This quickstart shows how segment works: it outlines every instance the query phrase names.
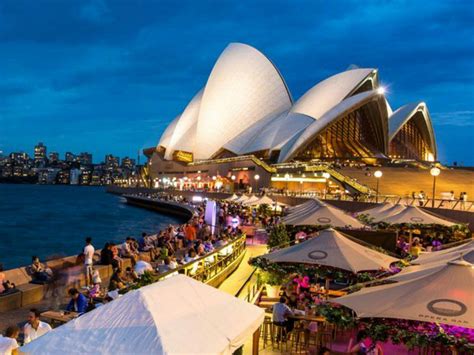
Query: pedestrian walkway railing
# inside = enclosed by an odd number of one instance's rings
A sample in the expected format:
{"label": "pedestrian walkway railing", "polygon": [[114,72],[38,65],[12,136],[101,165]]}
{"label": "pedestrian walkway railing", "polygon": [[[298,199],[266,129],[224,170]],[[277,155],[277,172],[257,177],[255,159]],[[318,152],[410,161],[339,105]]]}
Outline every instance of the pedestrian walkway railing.
{"label": "pedestrian walkway railing", "polygon": [[221,274],[227,271],[229,267],[241,257],[245,251],[246,241],[246,235],[243,234],[236,239],[208,254],[175,269],[162,273],[157,276],[157,280],[161,280],[176,274],[183,274],[205,283],[209,283],[210,282]]}

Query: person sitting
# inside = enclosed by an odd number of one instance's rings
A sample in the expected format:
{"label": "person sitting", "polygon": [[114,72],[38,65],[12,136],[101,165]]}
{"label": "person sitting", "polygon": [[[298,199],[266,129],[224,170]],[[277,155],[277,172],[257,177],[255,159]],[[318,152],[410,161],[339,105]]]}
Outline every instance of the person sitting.
{"label": "person sitting", "polygon": [[17,338],[18,338],[20,332],[19,328],[15,325],[11,326],[9,326],[6,330],[4,336],[0,336],[0,354],[11,355],[9,354],[14,354],[14,355],[18,354],[18,350],[19,346],[17,342]]}
{"label": "person sitting", "polygon": [[121,244],[120,251],[120,256],[124,258],[130,258],[132,262],[132,265],[135,265],[137,259],[137,255],[133,252],[133,241],[131,237],[127,237],[125,243]]}
{"label": "person sitting", "polygon": [[[136,270],[132,269],[131,267],[127,267],[125,273],[124,280],[129,283],[132,283],[137,282],[140,278]],[[139,261],[135,267],[138,265],[140,266],[141,261]]]}
{"label": "person sitting", "polygon": [[347,352],[354,354],[362,354],[379,355],[383,355],[383,351],[380,345],[375,342],[371,342],[370,344],[366,344],[366,340],[371,340],[368,339],[368,335],[366,330],[360,330],[357,334],[356,338],[357,344],[353,345],[353,338],[351,338],[349,343]]}
{"label": "person sitting", "polygon": [[15,284],[6,279],[6,276],[4,272],[3,271],[3,264],[0,264],[0,295],[5,294],[12,292],[16,288]]}
{"label": "person sitting", "polygon": [[40,312],[34,308],[30,310],[28,316],[28,320],[23,329],[24,335],[24,343],[26,344],[42,336],[52,330],[51,326],[48,323],[40,321]]}
{"label": "person sitting", "polygon": [[101,292],[101,285],[102,281],[99,274],[98,270],[93,270],[92,277],[92,281],[93,285],[88,294],[91,299],[95,299],[94,298],[99,296]]}
{"label": "person sitting", "polygon": [[286,297],[282,296],[279,301],[279,302],[273,305],[273,324],[277,326],[284,327],[287,333],[292,331],[294,327],[294,321],[287,318],[293,315],[293,311],[288,307]]}
{"label": "person sitting", "polygon": [[46,267],[42,262],[41,264],[39,257],[33,255],[32,259],[32,263],[30,267],[31,272],[33,277],[33,283],[48,283],[52,278],[53,274],[51,269]]}
{"label": "person sitting", "polygon": [[195,260],[197,257],[196,251],[192,248],[191,248],[187,254],[184,259],[184,264],[189,263]]}
{"label": "person sitting", "polygon": [[410,248],[410,255],[413,257],[418,257],[420,254],[424,249],[421,245],[419,239],[417,238],[416,237],[413,241],[412,245]]}
{"label": "person sitting", "polygon": [[114,269],[118,267],[119,267],[119,263],[117,259],[114,258],[114,254],[112,249],[113,245],[111,243],[107,242],[101,251],[100,256],[100,264],[103,265],[111,265]]}
{"label": "person sitting", "polygon": [[66,308],[67,311],[72,312],[76,312],[80,314],[86,313],[88,305],[88,301],[86,297],[82,294],[75,288],[70,288],[72,289],[69,289],[68,293],[71,298],[70,302],[69,303]]}
{"label": "person sitting", "polygon": [[122,277],[122,272],[121,268],[117,268],[112,275],[109,284],[109,288],[108,286],[109,291],[120,290],[126,287],[125,285],[126,283],[124,279]]}

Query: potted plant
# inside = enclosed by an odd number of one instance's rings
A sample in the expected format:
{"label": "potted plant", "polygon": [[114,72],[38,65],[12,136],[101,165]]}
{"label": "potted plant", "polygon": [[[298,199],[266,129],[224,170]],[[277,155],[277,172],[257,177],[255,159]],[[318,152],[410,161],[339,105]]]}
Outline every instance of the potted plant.
{"label": "potted plant", "polygon": [[262,278],[265,284],[266,292],[268,297],[275,298],[279,297],[280,292],[283,282],[284,284],[285,279],[284,274],[280,272],[276,271],[264,271],[262,274]]}

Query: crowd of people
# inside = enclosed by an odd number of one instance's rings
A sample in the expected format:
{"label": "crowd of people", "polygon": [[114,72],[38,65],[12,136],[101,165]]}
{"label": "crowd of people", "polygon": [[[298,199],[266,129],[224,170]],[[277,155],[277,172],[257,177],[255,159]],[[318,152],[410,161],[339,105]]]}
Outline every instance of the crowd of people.
{"label": "crowd of people", "polygon": [[[205,203],[195,206],[195,215],[186,223],[178,226],[170,225],[165,229],[152,234],[143,232],[139,238],[128,237],[121,243],[107,242],[101,250],[96,252],[92,238],[87,236],[83,249],[77,258],[78,268],[80,265],[85,281],[85,287],[81,288],[71,287],[66,290],[69,300],[63,310],[65,314],[71,312],[80,315],[115,299],[122,293],[139,281],[146,271],[154,275],[164,274],[205,256],[228,244],[242,233],[240,220],[245,221],[256,216],[244,214],[242,210],[225,203],[219,204],[218,209],[219,220],[216,226],[209,225],[205,220]],[[0,353],[4,352],[8,354],[18,347],[17,337],[22,336],[22,342],[27,343],[46,333],[52,329],[48,323],[40,321],[40,312],[36,309],[32,309],[29,313],[28,320],[22,330],[15,326],[8,327],[4,337],[0,337]],[[62,270],[53,270],[45,265],[38,256],[33,256],[31,265],[27,269],[31,276],[33,283],[47,284],[55,281],[57,275]],[[111,265],[113,272],[108,283],[104,283],[100,276],[97,265]],[[0,293],[14,287],[5,278],[4,274],[0,268]],[[188,202],[183,199],[177,199],[161,194],[160,198],[183,203]],[[231,221],[235,216],[240,221],[236,224]],[[131,259],[125,264],[124,259]]]}

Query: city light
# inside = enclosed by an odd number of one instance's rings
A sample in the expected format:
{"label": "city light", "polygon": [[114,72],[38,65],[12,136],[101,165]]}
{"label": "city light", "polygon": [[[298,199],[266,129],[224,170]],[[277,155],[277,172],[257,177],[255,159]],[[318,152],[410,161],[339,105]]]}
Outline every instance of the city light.
{"label": "city light", "polygon": [[374,172],[374,176],[377,178],[381,178],[383,174],[382,171],[378,170]]}
{"label": "city light", "polygon": [[386,88],[381,86],[381,87],[378,88],[377,91],[378,94],[383,95],[386,93]]}
{"label": "city light", "polygon": [[436,177],[440,175],[441,171],[439,168],[435,167],[433,167],[432,169],[431,167],[430,174],[435,177]]}
{"label": "city light", "polygon": [[254,179],[258,181],[260,178],[260,177],[258,174],[254,176]]}

